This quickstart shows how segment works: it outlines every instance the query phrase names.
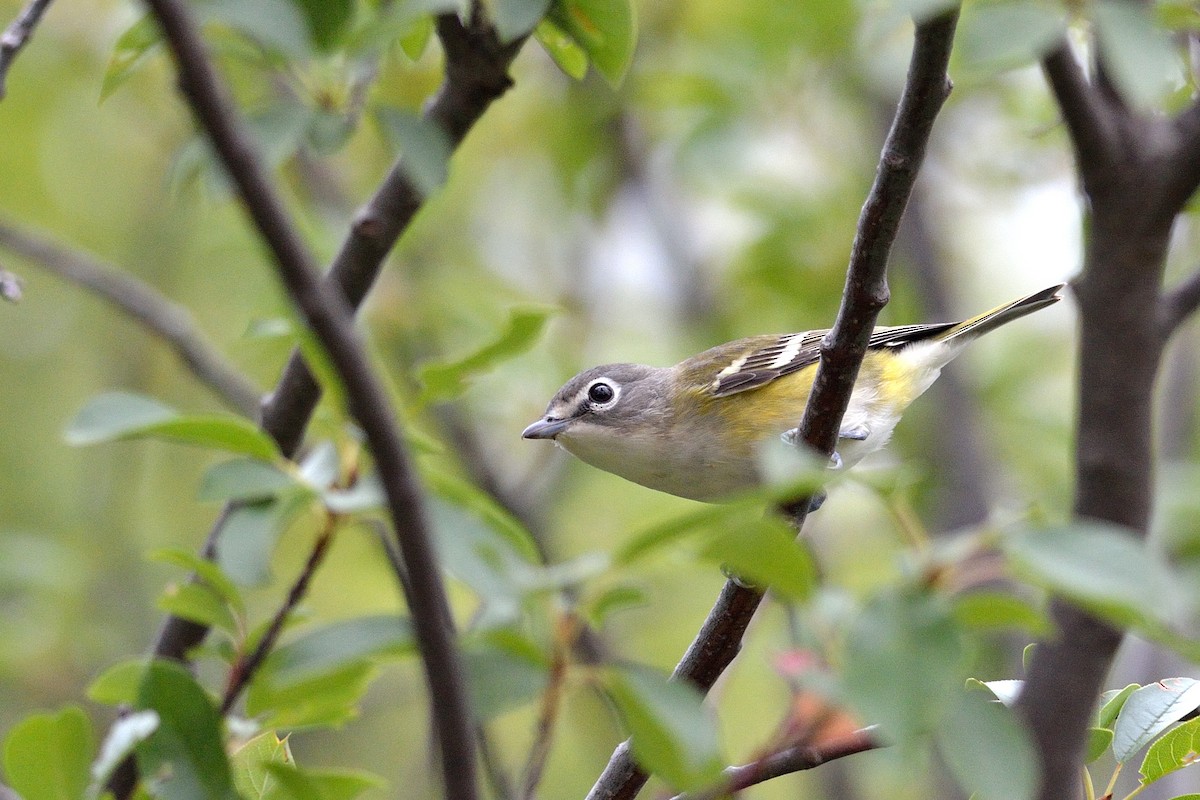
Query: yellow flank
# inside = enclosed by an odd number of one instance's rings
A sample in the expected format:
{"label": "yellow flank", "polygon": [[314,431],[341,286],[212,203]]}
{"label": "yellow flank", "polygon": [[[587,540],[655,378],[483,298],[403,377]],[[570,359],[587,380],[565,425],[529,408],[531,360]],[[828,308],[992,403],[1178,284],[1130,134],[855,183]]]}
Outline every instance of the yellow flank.
{"label": "yellow flank", "polygon": [[[749,457],[763,440],[783,433],[798,426],[809,398],[818,365],[813,364],[738,395],[738,400],[711,397],[706,388],[688,391],[688,401],[677,418],[688,419],[693,415],[706,416],[715,414],[721,417],[720,428],[723,441],[734,457]],[[871,418],[898,416],[916,398],[915,366],[889,349],[874,349],[867,352],[858,375],[853,402],[863,407]],[[868,391],[861,390],[863,386],[873,387]]]}

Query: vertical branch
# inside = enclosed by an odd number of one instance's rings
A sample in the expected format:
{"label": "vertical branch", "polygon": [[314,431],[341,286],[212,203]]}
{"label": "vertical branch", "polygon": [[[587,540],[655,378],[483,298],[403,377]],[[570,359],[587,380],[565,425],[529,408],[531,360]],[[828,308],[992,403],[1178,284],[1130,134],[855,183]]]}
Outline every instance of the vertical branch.
{"label": "vertical branch", "polygon": [[0,37],[0,101],[6,96],[6,83],[7,75],[16,57],[28,42],[33,32],[50,4],[51,0],[31,0],[28,4]]}
{"label": "vertical branch", "polygon": [[326,350],[345,387],[350,410],[363,429],[374,456],[409,577],[407,597],[433,706],[446,796],[468,800],[476,796],[474,726],[451,622],[447,617],[445,594],[425,515],[423,497],[415,479],[385,388],[371,369],[353,322],[353,309],[344,295],[319,277],[316,264],[287,213],[245,129],[213,69],[193,19],[179,0],[146,0],[176,61],[182,92],[239,193],[246,210],[273,256],[281,281]]}
{"label": "vertical branch", "polygon": [[[946,70],[958,16],[956,9],[917,26],[911,61],[902,97],[883,148],[874,184],[861,213],[847,273],[847,279],[837,320],[822,347],[822,358],[800,429],[806,443],[827,454],[832,453],[844,413],[877,316],[887,299],[886,268],[891,247],[925,151],[932,125],[951,88]],[[743,635],[762,599],[762,590],[729,581],[671,677],[690,682],[706,693],[738,653]],[[631,800],[648,778],[635,764],[627,741],[619,745],[588,795],[588,800]],[[802,498],[787,509],[797,529],[803,524],[809,498]]]}

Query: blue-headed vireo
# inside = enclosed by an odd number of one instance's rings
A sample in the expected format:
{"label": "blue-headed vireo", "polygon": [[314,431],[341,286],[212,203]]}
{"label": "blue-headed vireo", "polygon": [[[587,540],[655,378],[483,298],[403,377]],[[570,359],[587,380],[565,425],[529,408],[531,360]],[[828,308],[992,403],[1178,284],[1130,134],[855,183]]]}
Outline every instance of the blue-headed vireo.
{"label": "blue-headed vireo", "polygon": [[[543,417],[523,430],[526,439],[552,439],[582,461],[650,488],[691,499],[713,501],[762,482],[761,447],[775,437],[793,441],[815,376],[824,329],[801,333],[753,336],[720,345],[665,369],[626,362],[590,368],[568,381],[551,400]],[[1063,283],[1001,306],[966,321],[875,328],[841,427],[837,449],[841,464],[848,467],[886,444],[903,411],[936,380],[942,368],[976,337],[1060,300]]]}

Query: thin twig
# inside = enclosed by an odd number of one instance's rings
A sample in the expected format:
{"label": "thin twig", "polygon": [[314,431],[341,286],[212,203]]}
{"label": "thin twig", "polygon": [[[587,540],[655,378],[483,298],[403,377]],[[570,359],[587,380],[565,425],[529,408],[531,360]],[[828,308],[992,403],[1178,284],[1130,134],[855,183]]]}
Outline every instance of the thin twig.
{"label": "thin twig", "polygon": [[698,793],[686,793],[675,796],[672,800],[716,800],[778,777],[814,768],[844,757],[876,749],[882,746],[876,736],[873,728],[864,728],[847,736],[815,745],[796,745],[744,765],[728,767],[723,771],[723,782],[711,790]]}
{"label": "thin twig", "polygon": [[[923,157],[933,122],[951,89],[946,70],[958,15],[956,9],[918,25],[906,84],[879,162],[875,182],[861,213],[838,318],[822,348],[822,358],[800,428],[806,443],[827,455],[833,451],[841,421],[878,312],[887,301],[886,266],[893,240]],[[688,681],[706,693],[738,653],[743,635],[763,597],[761,590],[729,580],[671,678]],[[632,800],[648,777],[635,765],[627,742],[618,746],[588,796],[588,800]],[[802,527],[809,499],[802,498],[787,508],[797,529]]]}
{"label": "thin twig", "polygon": [[547,686],[542,695],[535,737],[522,778],[519,800],[535,800],[537,788],[541,780],[561,707],[561,703],[566,681],[569,656],[579,632],[579,621],[573,614],[568,614],[559,620],[552,661],[548,673]]}
{"label": "thin twig", "polygon": [[34,30],[50,4],[51,0],[31,0],[0,37],[0,101],[6,96],[6,83],[7,75],[15,59],[30,39]]}
{"label": "thin twig", "polygon": [[335,530],[336,518],[329,513],[326,517],[325,527],[318,536],[304,567],[298,576],[283,603],[277,610],[268,627],[249,656],[240,659],[231,667],[221,705],[222,716],[230,711],[242,691],[274,647],[291,613],[307,593],[310,582],[326,556]]}
{"label": "thin twig", "polygon": [[122,311],[168,343],[195,377],[211,389],[230,407],[251,418],[257,415],[261,392],[209,342],[186,308],[168,299],[148,285],[116,267],[75,249],[69,248],[7,222],[0,221],[0,245],[59,277],[89,290]]}
{"label": "thin twig", "polygon": [[146,0],[175,58],[182,92],[237,189],[247,211],[273,255],[279,277],[322,344],[345,387],[349,409],[362,428],[374,457],[409,577],[409,593],[407,597],[435,715],[446,796],[468,800],[477,796],[473,718],[466,692],[461,661],[446,613],[445,593],[424,510],[424,497],[414,478],[406,447],[398,430],[388,394],[368,362],[347,298],[319,277],[315,260],[299,235],[227,93],[213,69],[195,23],[180,0]]}

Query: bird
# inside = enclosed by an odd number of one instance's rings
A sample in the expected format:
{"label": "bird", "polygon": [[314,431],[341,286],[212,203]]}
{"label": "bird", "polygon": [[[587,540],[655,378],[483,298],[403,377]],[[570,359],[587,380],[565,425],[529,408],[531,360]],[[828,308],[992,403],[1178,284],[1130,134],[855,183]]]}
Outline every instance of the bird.
{"label": "bird", "polygon": [[[523,439],[551,440],[584,462],[651,489],[693,500],[719,502],[766,483],[762,457],[764,446],[777,439],[799,446],[798,426],[811,390],[827,329],[797,333],[756,335],[719,345],[667,368],[620,362],[593,367],[573,376],[551,399],[543,416],[523,429]],[[905,409],[937,379],[943,367],[974,339],[1012,321],[1058,302],[1065,284],[1058,284],[959,322],[875,327],[841,425],[832,465],[847,469],[886,444]]]}

